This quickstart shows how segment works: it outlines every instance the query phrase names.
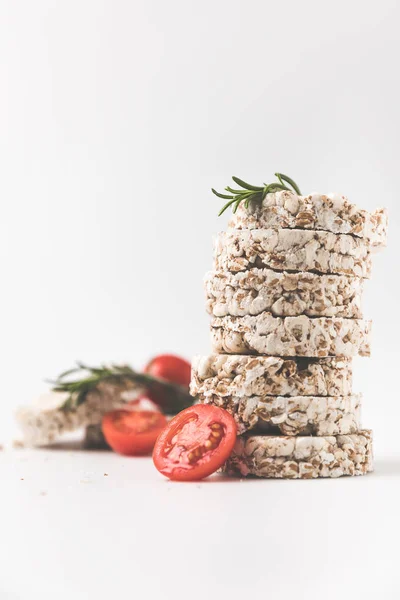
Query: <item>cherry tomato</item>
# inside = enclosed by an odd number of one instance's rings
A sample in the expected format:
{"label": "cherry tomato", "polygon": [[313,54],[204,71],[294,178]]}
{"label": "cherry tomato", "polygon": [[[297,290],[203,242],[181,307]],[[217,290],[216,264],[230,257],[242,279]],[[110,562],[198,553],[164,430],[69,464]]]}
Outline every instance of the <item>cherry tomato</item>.
{"label": "cherry tomato", "polygon": [[189,362],[184,359],[174,355],[169,354],[165,354],[154,357],[145,367],[144,371],[158,378],[166,380],[172,383],[176,383],[185,387],[189,387],[191,376],[191,366]]}
{"label": "cherry tomato", "polygon": [[160,434],[156,442],[153,453],[153,460],[156,467],[161,473],[172,480],[181,481],[186,481],[203,479],[214,472],[224,463],[231,453],[236,439],[237,431],[236,424],[232,416],[225,410],[216,406],[199,404],[185,409],[172,419]]}
{"label": "cherry tomato", "polygon": [[102,431],[107,442],[115,452],[129,456],[143,455],[151,453],[158,436],[167,423],[167,419],[160,412],[150,411],[122,410],[116,410],[104,415],[102,423]]}

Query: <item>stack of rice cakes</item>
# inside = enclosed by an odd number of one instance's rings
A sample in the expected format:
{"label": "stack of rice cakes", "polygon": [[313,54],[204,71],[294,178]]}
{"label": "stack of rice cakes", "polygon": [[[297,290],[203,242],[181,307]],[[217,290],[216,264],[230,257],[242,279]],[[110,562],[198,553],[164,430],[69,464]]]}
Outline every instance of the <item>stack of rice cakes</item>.
{"label": "stack of rice cakes", "polygon": [[235,417],[239,434],[234,451],[224,467],[225,472],[241,476],[252,475],[271,478],[309,478],[364,474],[373,470],[371,430],[362,429],[360,418],[361,396],[352,391],[352,359],[354,355],[370,356],[370,321],[364,320],[361,308],[362,283],[371,274],[371,254],[386,245],[387,215],[383,208],[371,214],[349,203],[345,197],[336,194],[301,196],[287,190],[267,194],[262,203],[245,208],[242,202],[229,224],[228,232],[219,233],[215,245],[214,270],[205,276],[207,310],[211,315],[212,355],[194,358],[191,391],[202,402],[225,408]]}

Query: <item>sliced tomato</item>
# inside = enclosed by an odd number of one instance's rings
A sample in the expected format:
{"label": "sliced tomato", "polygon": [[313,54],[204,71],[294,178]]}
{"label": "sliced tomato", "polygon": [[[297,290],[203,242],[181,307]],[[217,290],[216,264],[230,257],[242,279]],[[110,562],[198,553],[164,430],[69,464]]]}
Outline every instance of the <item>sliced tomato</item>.
{"label": "sliced tomato", "polygon": [[237,431],[236,424],[232,416],[225,410],[215,406],[199,404],[185,409],[172,419],[160,434],[156,442],[153,453],[153,460],[156,467],[161,473],[172,480],[180,481],[201,480],[214,472],[224,463],[231,453],[236,439]]}
{"label": "sliced tomato", "polygon": [[116,410],[104,415],[102,423],[102,431],[107,442],[115,452],[129,456],[133,456],[150,454],[158,436],[167,423],[165,416],[158,412],[154,411]]}
{"label": "sliced tomato", "polygon": [[170,354],[165,354],[154,357],[145,367],[144,371],[158,378],[187,387],[189,386],[191,375],[191,366],[188,361],[178,356]]}

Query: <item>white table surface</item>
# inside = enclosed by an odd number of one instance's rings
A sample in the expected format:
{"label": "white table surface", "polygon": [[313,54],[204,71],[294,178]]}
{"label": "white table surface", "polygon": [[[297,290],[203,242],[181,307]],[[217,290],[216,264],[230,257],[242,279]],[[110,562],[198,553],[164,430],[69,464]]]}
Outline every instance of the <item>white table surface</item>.
{"label": "white table surface", "polygon": [[398,599],[400,594],[399,550],[400,530],[400,456],[377,456],[375,473],[366,477],[308,481],[238,480],[216,476],[199,483],[172,483],[158,474],[149,458],[125,458],[110,452],[83,451],[71,442],[67,448],[48,450],[5,450],[0,453],[0,471],[2,479],[0,530],[0,600],[82,600],[118,598],[202,599],[249,597],[283,599]]}

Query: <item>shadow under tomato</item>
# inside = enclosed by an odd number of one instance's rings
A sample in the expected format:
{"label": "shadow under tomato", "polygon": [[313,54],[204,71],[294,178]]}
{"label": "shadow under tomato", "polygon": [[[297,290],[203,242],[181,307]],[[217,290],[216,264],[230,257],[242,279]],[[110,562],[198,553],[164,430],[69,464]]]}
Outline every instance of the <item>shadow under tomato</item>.
{"label": "shadow under tomato", "polygon": [[188,481],[176,481],[165,478],[165,482],[171,484],[181,484],[186,485],[195,484],[197,485],[202,484],[215,485],[223,483],[246,483],[255,482],[262,483],[267,480],[254,477],[243,478],[215,473],[204,479]]}
{"label": "shadow under tomato", "polygon": [[42,446],[35,449],[41,450],[64,451],[93,452],[109,452],[112,450],[103,446],[96,447],[88,447],[84,440],[64,440],[48,445]]}

